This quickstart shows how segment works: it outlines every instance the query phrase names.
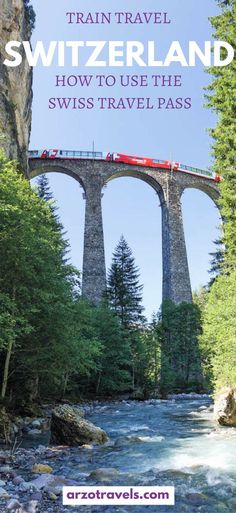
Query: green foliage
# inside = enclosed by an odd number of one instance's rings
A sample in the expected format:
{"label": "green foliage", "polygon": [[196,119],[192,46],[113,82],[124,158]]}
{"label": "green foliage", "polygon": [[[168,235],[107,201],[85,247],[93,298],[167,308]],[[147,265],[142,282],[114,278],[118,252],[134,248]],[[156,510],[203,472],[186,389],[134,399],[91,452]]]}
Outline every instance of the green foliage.
{"label": "green foliage", "polygon": [[63,238],[57,221],[48,204],[33,191],[25,178],[17,171],[16,164],[7,161],[1,153],[0,158],[0,258],[1,262],[0,273],[0,348],[5,364],[1,367],[2,377],[2,396],[6,396],[9,373],[11,377],[10,384],[15,391],[21,390],[22,395],[28,388],[27,381],[32,380],[38,383],[38,393],[54,392],[61,393],[65,392],[69,380],[76,372],[84,375],[96,368],[96,359],[100,350],[100,344],[95,335],[90,329],[90,313],[77,300],[78,280],[78,272],[64,261],[64,254],[67,248],[67,243]]}
{"label": "green foliage", "polygon": [[52,213],[55,222],[54,225],[55,230],[58,230],[59,234],[61,234],[62,238],[64,241],[64,252],[63,250],[64,263],[66,263],[67,254],[69,253],[69,241],[65,237],[66,233],[60,220],[58,213],[58,207],[52,193],[47,175],[42,173],[37,180],[37,184],[36,191],[39,197],[45,201],[46,201]]}
{"label": "green foliage", "polygon": [[79,296],[79,273],[63,258],[69,249],[68,244],[64,237],[63,228],[56,213],[57,209],[50,190],[46,175],[41,177],[37,188],[31,189],[30,184],[17,170],[15,163],[7,161],[1,153],[0,158],[0,257],[1,261],[0,276],[0,349],[2,360],[0,371],[2,382],[2,396],[13,395],[18,406],[30,412],[29,403],[36,401],[38,397],[44,398],[51,397],[59,398],[70,395],[74,398],[79,394],[88,392],[111,395],[131,388],[131,351],[129,339],[118,318],[105,303],[96,308]]}
{"label": "green foliage", "polygon": [[3,293],[0,293],[0,352],[6,349],[8,345],[9,340],[13,338],[16,339],[23,334],[30,333],[32,329],[29,325],[26,318],[22,314],[17,308],[17,305],[15,300],[7,294]]}
{"label": "green foliage", "polygon": [[[201,363],[203,379],[203,385],[204,389],[208,391],[213,389],[214,384],[213,383],[212,360],[214,347],[208,343],[207,339],[201,336],[198,339],[201,358]],[[206,309],[208,303],[209,291],[209,287],[201,287],[199,290],[193,293],[193,300],[194,304],[198,307],[200,313],[201,321],[200,319],[201,327],[201,331],[204,321],[204,317]]]}
{"label": "green foliage", "polygon": [[205,308],[207,303],[209,289],[207,288],[209,287],[201,286],[199,289],[193,292],[193,303],[197,306],[201,313],[203,312]]}
{"label": "green foliage", "polygon": [[212,256],[210,271],[209,269],[209,273],[211,276],[211,280],[210,278],[209,286],[211,286],[214,282],[217,277],[218,276],[223,272],[224,256],[224,248],[223,244],[222,237],[214,241],[215,247],[216,248],[214,252],[210,253],[211,258]]}
{"label": "green foliage", "polygon": [[134,388],[140,388],[144,391],[145,395],[154,390],[156,391],[159,387],[160,383],[161,357],[161,326],[159,318],[155,317],[154,316],[150,325],[138,331],[134,335],[134,341],[132,345],[133,351],[134,379],[135,379]]}
{"label": "green foliage", "polygon": [[[50,338],[50,345],[42,347],[42,342],[38,345],[41,346],[42,368],[42,382],[41,391],[46,395],[48,390],[53,391],[58,397],[58,392],[61,397],[72,394],[76,396],[81,390],[80,384],[85,378],[89,378],[97,370],[103,347],[99,339],[94,326],[94,310],[87,302],[78,297],[72,303],[71,298],[66,312],[66,316],[61,318],[61,324],[58,331],[55,331],[55,325],[52,325],[52,332]],[[53,366],[53,374],[51,370]]]}
{"label": "green foliage", "polygon": [[198,339],[200,332],[200,315],[199,308],[194,304],[184,302],[176,306],[172,301],[168,300],[163,303],[162,312],[162,332],[161,355],[162,360],[161,369],[161,387],[164,392],[172,390],[180,391],[193,390],[200,390],[202,386],[202,378],[200,354]]}
{"label": "green foliage", "polygon": [[153,314],[151,323],[147,329],[144,334],[146,350],[146,360],[148,363],[146,372],[147,380],[151,387],[155,389],[159,386],[161,366],[161,353],[162,327],[160,314]]}
{"label": "green foliage", "polygon": [[211,356],[213,378],[216,390],[226,385],[234,386],[236,382],[236,318],[235,314],[236,308],[236,298],[235,294],[236,286],[236,269],[229,276],[225,275],[218,277],[210,290],[206,307],[203,316],[203,334],[201,338],[201,343],[208,351]]}
{"label": "green foliage", "polygon": [[[223,385],[235,385],[236,381],[235,366],[236,360],[235,337],[236,330],[235,319],[236,251],[236,113],[236,63],[234,59],[230,65],[223,67],[212,67],[209,71],[213,78],[211,85],[209,86],[208,105],[219,117],[215,128],[211,132],[214,141],[213,150],[215,170],[219,172],[223,177],[220,187],[221,191],[220,206],[224,226],[223,241],[225,248],[223,264],[220,271],[221,275],[216,279],[211,288],[208,296],[208,300],[203,313],[203,334],[201,338],[201,345],[204,349],[209,371],[212,377],[216,391]],[[236,39],[236,0],[217,1],[222,10],[218,16],[211,18],[211,22],[214,29],[214,35],[218,40],[228,41],[235,49]]]}
{"label": "green foliage", "polygon": [[107,284],[107,297],[111,307],[119,318],[124,327],[134,326],[143,322],[144,319],[142,314],[143,310],[142,301],[142,292],[143,286],[139,284],[139,270],[135,264],[135,261],[132,252],[122,235],[114,252],[112,262],[111,269],[109,270]]}
{"label": "green foliage", "polygon": [[130,389],[131,385],[130,364],[131,354],[131,350],[128,338],[125,333],[118,319],[105,303],[94,309],[94,324],[97,335],[103,349],[99,361],[99,367],[98,371],[95,375],[95,389],[96,393],[101,393],[106,395],[110,395]]}
{"label": "green foliage", "polygon": [[[211,134],[214,140],[213,151],[215,161],[214,166],[216,171],[223,176],[223,180],[220,185],[221,192],[220,205],[222,217],[224,221],[224,234],[223,241],[226,247],[225,256],[225,267],[232,270],[236,265],[236,92],[236,63],[235,58],[230,65],[222,67],[213,67],[208,70],[213,78],[212,82],[208,88],[207,104],[218,116],[218,121],[215,128],[211,130]],[[236,0],[218,2],[222,8],[222,12],[217,16],[211,18],[211,23],[214,29],[214,38],[225,41],[229,43],[235,48],[236,44]]]}
{"label": "green foliage", "polygon": [[38,196],[48,202],[52,210],[52,212],[55,212],[56,208],[55,202],[53,198],[53,195],[51,191],[48,178],[46,174],[43,174],[38,177],[37,182],[37,190]]}
{"label": "green foliage", "polygon": [[133,388],[144,384],[145,378],[144,379],[146,365],[145,362],[145,349],[142,337],[142,330],[144,330],[145,319],[142,313],[144,309],[142,305],[142,294],[143,286],[139,284],[140,273],[133,256],[131,250],[123,236],[121,236],[120,240],[114,252],[111,267],[108,274],[107,287],[107,299],[110,306],[118,318],[124,330],[124,338],[128,347],[130,348],[130,357],[127,363],[132,377],[131,383]]}

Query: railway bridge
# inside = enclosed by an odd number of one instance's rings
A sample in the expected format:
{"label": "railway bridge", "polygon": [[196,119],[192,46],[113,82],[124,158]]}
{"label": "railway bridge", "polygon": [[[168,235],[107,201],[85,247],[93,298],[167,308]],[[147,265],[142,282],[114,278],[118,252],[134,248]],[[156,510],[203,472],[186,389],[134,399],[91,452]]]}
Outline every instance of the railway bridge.
{"label": "railway bridge", "polygon": [[39,159],[29,158],[29,178],[31,179],[45,173],[58,172],[66,174],[78,181],[83,188],[86,201],[84,236],[83,269],[82,278],[82,292],[83,296],[96,303],[100,301],[106,286],[106,275],[103,224],[102,215],[102,189],[110,181],[118,177],[132,177],[142,180],[151,186],[157,192],[162,210],[162,249],[163,271],[163,300],[170,299],[177,303],[184,301],[190,302],[192,298],[191,288],[181,208],[181,196],[184,190],[191,188],[199,189],[207,194],[216,204],[219,196],[219,191],[217,183],[210,179],[181,172],[171,171],[167,169],[155,169],[151,167],[143,167],[111,161],[107,161],[64,159]]}

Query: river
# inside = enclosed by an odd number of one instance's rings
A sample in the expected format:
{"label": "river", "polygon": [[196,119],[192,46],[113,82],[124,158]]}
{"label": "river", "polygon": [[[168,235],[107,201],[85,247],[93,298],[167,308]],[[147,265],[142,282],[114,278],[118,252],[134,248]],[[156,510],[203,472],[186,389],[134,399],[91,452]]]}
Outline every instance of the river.
{"label": "river", "polygon": [[[109,484],[116,485],[164,485],[175,486],[176,494],[176,505],[172,507],[156,506],[150,509],[154,511],[180,513],[221,513],[236,512],[236,429],[219,427],[214,421],[211,402],[208,398],[195,400],[171,400],[163,401],[155,400],[142,403],[134,402],[124,402],[101,405],[96,405],[89,416],[90,420],[104,429],[110,437],[110,442],[107,446],[96,449],[90,454],[89,461],[84,461],[78,469],[77,475],[84,484],[88,484],[88,476],[94,469],[111,467],[116,469],[119,473],[112,478]],[[126,509],[138,513],[149,511],[150,507],[136,506]],[[124,507],[114,507],[114,511],[126,511]]]}
{"label": "river", "polygon": [[[175,486],[176,496],[176,506],[160,506],[128,506],[98,506],[88,510],[99,512],[141,513],[150,511],[164,513],[236,513],[236,429],[220,427],[214,420],[211,401],[206,396],[199,399],[154,400],[143,402],[134,402],[128,401],[97,404],[87,407],[87,418],[106,431],[110,440],[105,446],[96,447],[91,450],[74,448],[57,463],[56,475],[62,474],[82,485],[94,484],[127,486],[138,485],[161,485]],[[108,480],[102,482],[90,476],[91,472],[101,468],[116,469]],[[60,511],[72,512],[79,510],[69,506]],[[79,507],[80,511],[88,511],[87,507]]]}

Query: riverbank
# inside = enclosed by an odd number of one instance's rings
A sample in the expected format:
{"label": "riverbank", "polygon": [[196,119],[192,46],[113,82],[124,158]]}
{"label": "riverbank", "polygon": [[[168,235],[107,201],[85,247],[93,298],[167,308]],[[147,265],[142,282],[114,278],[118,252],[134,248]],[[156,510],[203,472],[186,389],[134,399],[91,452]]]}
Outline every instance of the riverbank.
{"label": "riverbank", "polygon": [[[102,446],[90,445],[72,448],[62,447],[47,447],[47,433],[24,438],[24,445],[29,447],[19,447],[12,459],[6,451],[0,452],[0,513],[15,512],[16,509],[7,509],[17,501],[24,506],[20,513],[73,513],[78,512],[78,508],[63,507],[61,495],[62,486],[67,484],[76,485],[104,484],[109,485],[171,485],[176,487],[176,507],[161,507],[161,513],[223,513],[235,513],[236,471],[235,453],[236,445],[236,430],[220,427],[214,422],[212,401],[207,396],[196,399],[181,397],[164,401],[152,400],[141,403],[128,401],[105,403],[98,403],[83,405],[88,419],[105,430],[110,440]],[[128,512],[142,513],[148,509],[144,507],[84,507],[79,508],[83,513],[102,512],[107,513]],[[34,473],[41,468],[49,473]]]}

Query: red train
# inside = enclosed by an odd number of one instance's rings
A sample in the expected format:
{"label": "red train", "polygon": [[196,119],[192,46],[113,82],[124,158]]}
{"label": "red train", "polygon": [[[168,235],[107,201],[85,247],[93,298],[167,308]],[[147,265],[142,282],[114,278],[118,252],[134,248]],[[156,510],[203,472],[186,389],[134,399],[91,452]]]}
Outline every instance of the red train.
{"label": "red train", "polygon": [[83,159],[111,161],[132,165],[162,169],[166,169],[170,171],[178,171],[198,176],[219,182],[223,179],[219,175],[209,170],[205,171],[198,168],[188,166],[175,162],[167,160],[160,160],[147,157],[131,156],[126,154],[116,153],[111,153],[91,151],[81,151],[53,149],[47,150],[33,150],[28,153],[29,158],[38,159],[79,159],[79,160]]}

